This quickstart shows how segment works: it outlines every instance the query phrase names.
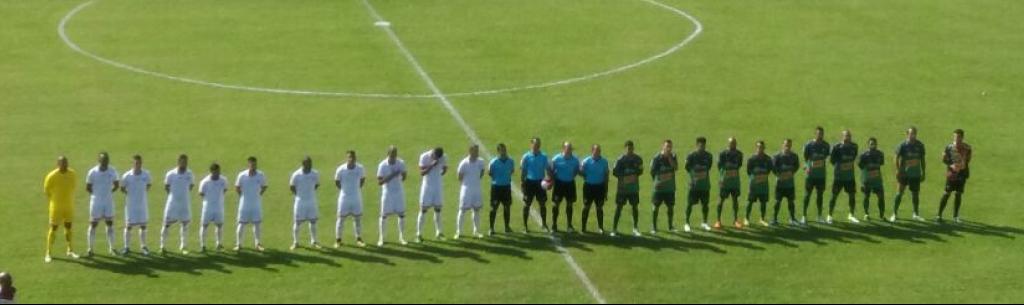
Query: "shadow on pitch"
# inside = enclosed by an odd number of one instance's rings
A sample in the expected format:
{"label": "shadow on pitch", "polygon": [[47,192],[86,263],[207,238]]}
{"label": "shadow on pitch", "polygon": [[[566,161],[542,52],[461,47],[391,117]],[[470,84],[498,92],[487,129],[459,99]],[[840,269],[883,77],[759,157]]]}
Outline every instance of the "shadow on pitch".
{"label": "shadow on pitch", "polygon": [[271,272],[279,272],[279,267],[298,267],[300,263],[307,264],[319,264],[331,267],[340,267],[341,265],[329,259],[317,256],[269,249],[262,253],[243,250],[239,252],[214,252],[203,254],[182,255],[178,254],[153,254],[146,256],[137,253],[124,256],[98,256],[73,260],[69,259],[60,259],[60,261],[76,264],[89,268],[103,270],[119,274],[136,276],[159,277],[159,272],[174,273],[180,273],[198,276],[206,272],[232,273],[229,268],[253,268]]}

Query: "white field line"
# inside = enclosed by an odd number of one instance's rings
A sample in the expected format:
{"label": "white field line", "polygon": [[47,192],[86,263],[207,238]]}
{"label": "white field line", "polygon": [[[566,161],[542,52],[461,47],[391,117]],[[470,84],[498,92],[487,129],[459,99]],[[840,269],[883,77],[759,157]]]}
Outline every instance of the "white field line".
{"label": "white field line", "polygon": [[[99,0],[90,0],[79,5],[66,14],[60,21],[57,30],[62,41],[71,49],[80,54],[107,65],[132,72],[163,79],[216,88],[263,93],[315,96],[391,99],[431,99],[435,98],[434,94],[384,93],[368,93],[303,90],[249,86],[207,81],[157,72],[137,67],[100,56],[82,48],[66,35],[66,27],[70,20],[81,11]],[[636,62],[600,72],[567,79],[516,87],[451,93],[446,95],[452,97],[488,95],[546,88],[572,84],[591,80],[624,72],[661,59],[670,55],[689,44],[703,32],[703,26],[701,22],[686,12],[655,0],[639,0],[669,11],[687,20],[694,25],[694,30],[682,40],[664,51]]]}
{"label": "white field line", "polygon": [[[408,49],[392,29],[390,25],[386,26],[378,26],[384,31],[424,82],[436,98],[460,126],[472,142],[480,146],[481,154],[490,160],[491,155],[486,145],[479,138],[476,132],[468,124],[456,108],[451,103],[449,99],[439,88],[412,53]],[[558,238],[553,235],[549,235],[552,243],[596,302],[606,304],[605,300],[587,275]],[[367,0],[361,0],[377,23],[381,24],[387,22]],[[540,219],[534,211],[533,219],[540,224]],[[515,187],[515,192],[518,197],[522,197],[521,191]]]}

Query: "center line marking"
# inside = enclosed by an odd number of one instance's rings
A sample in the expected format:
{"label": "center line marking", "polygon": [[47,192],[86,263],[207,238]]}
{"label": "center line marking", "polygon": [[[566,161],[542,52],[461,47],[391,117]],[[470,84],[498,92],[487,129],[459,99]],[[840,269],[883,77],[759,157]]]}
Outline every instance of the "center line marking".
{"label": "center line marking", "polygon": [[[476,132],[469,126],[460,113],[452,104],[449,99],[440,89],[412,53],[408,49],[393,30],[389,23],[381,16],[368,0],[361,0],[375,21],[375,25],[379,27],[385,32],[430,90],[436,98],[460,126],[472,142],[480,146],[481,153],[489,160],[492,156],[487,147],[479,138]],[[606,304],[605,300],[585,272],[578,264],[574,258],[564,246],[559,238],[553,235],[548,236],[557,250],[568,264],[596,302],[600,304]],[[535,211],[531,213],[533,220],[540,223],[539,217]],[[514,186],[514,191],[518,197],[522,197],[521,189]],[[386,23],[388,25],[380,25]]]}

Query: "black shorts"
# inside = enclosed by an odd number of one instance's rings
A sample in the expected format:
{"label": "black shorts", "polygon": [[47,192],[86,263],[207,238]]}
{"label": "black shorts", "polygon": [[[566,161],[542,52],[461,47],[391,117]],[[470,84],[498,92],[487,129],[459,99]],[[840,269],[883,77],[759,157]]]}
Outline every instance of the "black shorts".
{"label": "black shorts", "polygon": [[909,186],[910,191],[915,193],[920,191],[921,180],[920,177],[914,177],[898,176],[898,182],[901,187],[905,186]]}
{"label": "black shorts", "polygon": [[608,193],[608,184],[597,184],[597,185],[585,183],[583,189],[583,194],[584,202],[596,202],[601,205],[607,201]]}
{"label": "black shorts", "polygon": [[741,194],[741,190],[738,188],[720,188],[720,197],[723,198],[728,198],[730,197],[739,198]]}
{"label": "black shorts", "polygon": [[491,185],[491,204],[493,208],[499,205],[499,204],[510,205],[512,200],[512,195],[511,186],[501,186]]}
{"label": "black shorts", "polygon": [[785,198],[791,200],[795,200],[795,188],[776,188],[775,191],[775,199],[777,200],[781,200]]}
{"label": "black shorts", "polygon": [[659,206],[663,204],[670,206],[675,206],[675,192],[655,192],[652,197],[652,201],[655,206]]}
{"label": "black shorts", "polygon": [[807,191],[816,190],[823,192],[826,188],[826,178],[812,178],[808,177],[805,181],[805,188]]}
{"label": "black shorts", "polygon": [[691,189],[688,193],[688,203],[691,205],[698,204],[696,203],[709,204],[710,192],[705,190],[693,190]]}
{"label": "black shorts", "polygon": [[945,190],[947,193],[952,192],[960,193],[964,193],[967,180],[966,178],[962,178],[958,179],[947,179],[946,182]]}
{"label": "black shorts", "polygon": [[538,180],[525,180],[522,184],[523,196],[524,202],[529,205],[535,200],[543,204],[547,202],[547,194],[546,190],[542,187],[542,182]]}
{"label": "black shorts", "polygon": [[624,205],[627,203],[634,206],[638,205],[640,200],[639,197],[639,193],[621,193],[621,192],[616,195],[616,205]]}
{"label": "black shorts", "polygon": [[865,185],[861,187],[861,191],[866,195],[875,194],[884,194],[884,187],[880,185],[876,186],[871,186]]}
{"label": "black shorts", "polygon": [[577,201],[577,192],[576,188],[575,181],[567,182],[556,181],[554,182],[554,186],[552,196],[552,202],[557,204],[565,201],[570,204]]}
{"label": "black shorts", "polygon": [[769,200],[769,194],[766,193],[762,194],[757,194],[751,193],[748,197],[748,202],[752,203],[757,201],[762,202],[768,202]]}
{"label": "black shorts", "polygon": [[832,190],[833,194],[837,194],[842,191],[847,193],[852,194],[856,192],[856,182],[853,180],[847,181],[843,181],[837,180],[833,182],[833,186]]}

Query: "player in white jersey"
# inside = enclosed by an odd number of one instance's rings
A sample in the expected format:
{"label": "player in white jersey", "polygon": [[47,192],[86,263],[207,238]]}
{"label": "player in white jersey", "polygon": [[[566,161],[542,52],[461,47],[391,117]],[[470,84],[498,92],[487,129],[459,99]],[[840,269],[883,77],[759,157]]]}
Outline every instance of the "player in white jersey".
{"label": "player in white jersey", "polygon": [[237,194],[239,194],[238,223],[236,231],[236,242],[235,251],[241,250],[244,229],[246,224],[252,224],[253,228],[255,249],[260,252],[264,251],[261,241],[262,205],[262,197],[267,188],[267,181],[263,172],[258,170],[257,165],[257,160],[254,156],[247,159],[248,165],[248,169],[244,170],[238,174],[235,184]]}
{"label": "player in white jersey", "polygon": [[317,241],[317,232],[316,227],[318,219],[318,204],[316,198],[316,193],[320,186],[319,179],[319,172],[313,169],[312,161],[311,157],[307,156],[302,161],[301,167],[292,174],[290,178],[290,190],[294,197],[294,218],[292,232],[293,242],[290,248],[293,251],[298,248],[298,238],[300,225],[305,222],[308,222],[312,247],[317,249],[322,248]]}
{"label": "player in white jersey", "polygon": [[148,219],[148,205],[147,194],[151,186],[151,177],[148,171],[143,169],[143,161],[141,155],[133,155],[133,169],[126,172],[122,177],[120,186],[122,193],[126,194],[125,212],[126,216],[126,225],[124,231],[124,246],[123,253],[126,255],[130,253],[130,232],[132,228],[139,227],[139,234],[141,249],[143,255],[149,255],[149,252],[146,240]]}
{"label": "player in white jersey", "polygon": [[480,217],[480,210],[483,206],[483,201],[481,181],[484,175],[485,166],[484,162],[479,156],[479,146],[474,144],[469,147],[469,156],[462,160],[459,165],[457,170],[458,178],[461,184],[460,193],[460,208],[458,214],[456,232],[454,238],[459,239],[461,235],[464,211],[473,211],[473,236],[480,238],[483,236],[479,233]]}
{"label": "player in white jersey", "polygon": [[347,152],[347,162],[339,166],[335,174],[335,185],[340,191],[338,199],[337,221],[335,228],[335,248],[341,248],[345,217],[354,217],[354,229],[356,242],[359,247],[364,247],[365,244],[361,236],[362,232],[361,218],[363,213],[363,204],[361,190],[365,183],[365,171],[363,166],[357,162],[356,152],[351,150]]}
{"label": "player in white jersey", "polygon": [[160,253],[165,255],[166,251],[165,243],[172,225],[180,222],[180,234],[179,249],[181,253],[187,255],[186,240],[188,233],[188,228],[191,222],[191,205],[190,194],[194,187],[194,177],[192,172],[188,167],[188,156],[182,153],[177,160],[177,166],[166,173],[164,181],[164,188],[168,195],[165,207],[163,226],[161,230],[160,247]]}
{"label": "player in white jersey", "polygon": [[223,237],[224,209],[225,195],[228,189],[229,182],[221,173],[221,169],[219,163],[213,163],[210,167],[210,174],[203,179],[199,185],[199,194],[203,201],[202,204],[201,223],[199,241],[202,252],[206,253],[206,232],[210,223],[214,224],[216,228],[216,251],[223,251],[223,245],[222,241]]}
{"label": "player in white jersey", "polygon": [[98,158],[98,165],[90,170],[86,177],[86,189],[90,194],[90,225],[88,229],[88,250],[86,256],[91,257],[94,255],[93,246],[95,242],[96,233],[95,231],[100,221],[104,221],[106,225],[106,234],[109,250],[112,255],[117,255],[114,249],[115,238],[113,221],[114,213],[113,193],[119,189],[119,179],[117,171],[109,165],[109,155],[105,152],[100,152]]}
{"label": "player in white jersey", "polygon": [[419,162],[419,168],[422,179],[420,198],[420,209],[417,220],[416,243],[422,243],[422,231],[426,218],[426,214],[430,209],[434,210],[435,237],[443,240],[441,215],[443,199],[443,177],[447,172],[448,168],[447,163],[447,159],[441,147],[437,147],[421,154]]}
{"label": "player in white jersey", "polygon": [[398,235],[399,243],[403,245],[407,244],[404,238],[405,210],[405,201],[403,183],[407,177],[407,173],[404,161],[398,158],[398,150],[396,146],[392,145],[388,149],[386,158],[378,165],[377,177],[378,183],[381,187],[382,191],[381,202],[381,210],[379,222],[379,234],[378,247],[384,246],[384,236],[387,234],[384,226],[388,216],[394,215],[398,217]]}

